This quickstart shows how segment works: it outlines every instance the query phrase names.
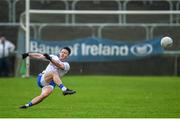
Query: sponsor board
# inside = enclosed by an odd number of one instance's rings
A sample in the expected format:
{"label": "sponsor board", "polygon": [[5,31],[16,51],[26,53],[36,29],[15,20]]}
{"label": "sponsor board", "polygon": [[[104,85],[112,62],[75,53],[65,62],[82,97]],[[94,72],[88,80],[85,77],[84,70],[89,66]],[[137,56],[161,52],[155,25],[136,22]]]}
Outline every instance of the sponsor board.
{"label": "sponsor board", "polygon": [[71,61],[114,61],[125,60],[129,60],[146,57],[147,56],[157,55],[163,53],[163,49],[160,45],[160,38],[157,38],[149,40],[143,40],[140,42],[132,42],[134,43],[128,42],[120,41],[105,39],[101,39],[93,37],[89,37],[91,38],[84,38],[75,40],[63,41],[55,41],[35,40],[31,40],[30,45],[30,51],[32,52],[36,52],[52,54],[58,54],[60,49],[65,46],[71,47],[72,51],[71,55],[69,59]]}

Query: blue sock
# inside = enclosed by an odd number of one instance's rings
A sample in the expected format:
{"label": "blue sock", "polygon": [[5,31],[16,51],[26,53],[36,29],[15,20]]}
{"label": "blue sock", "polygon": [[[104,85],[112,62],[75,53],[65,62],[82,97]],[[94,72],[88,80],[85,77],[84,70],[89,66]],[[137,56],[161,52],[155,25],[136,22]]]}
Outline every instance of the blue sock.
{"label": "blue sock", "polygon": [[29,107],[32,106],[32,102],[29,102]]}
{"label": "blue sock", "polygon": [[60,84],[59,87],[62,91],[65,91],[67,88],[62,84]]}

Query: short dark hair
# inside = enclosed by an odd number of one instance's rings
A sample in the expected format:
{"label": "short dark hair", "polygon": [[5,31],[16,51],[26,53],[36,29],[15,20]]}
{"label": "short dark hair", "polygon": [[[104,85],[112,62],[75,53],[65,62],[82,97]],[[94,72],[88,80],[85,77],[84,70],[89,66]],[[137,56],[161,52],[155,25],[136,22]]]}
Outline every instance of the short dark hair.
{"label": "short dark hair", "polygon": [[70,56],[71,53],[71,49],[68,47],[64,47],[61,49],[66,49],[68,52]]}

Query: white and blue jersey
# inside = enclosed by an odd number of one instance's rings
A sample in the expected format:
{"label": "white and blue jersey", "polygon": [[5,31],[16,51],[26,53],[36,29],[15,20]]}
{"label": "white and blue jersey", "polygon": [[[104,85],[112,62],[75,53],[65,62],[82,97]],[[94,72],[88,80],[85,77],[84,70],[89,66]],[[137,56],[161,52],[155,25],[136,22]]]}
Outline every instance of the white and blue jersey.
{"label": "white and blue jersey", "polygon": [[38,86],[42,88],[42,87],[50,85],[51,86],[54,88],[56,84],[55,84],[53,80],[49,83],[48,83],[44,80],[44,76],[45,74],[53,71],[53,72],[57,72],[60,76],[61,77],[67,73],[69,71],[70,67],[69,63],[68,62],[64,62],[60,61],[59,57],[55,55],[49,55],[51,56],[53,60],[55,60],[59,63],[63,63],[64,65],[64,69],[61,69],[57,67],[53,64],[50,62],[49,64],[43,72],[38,75],[37,80]]}

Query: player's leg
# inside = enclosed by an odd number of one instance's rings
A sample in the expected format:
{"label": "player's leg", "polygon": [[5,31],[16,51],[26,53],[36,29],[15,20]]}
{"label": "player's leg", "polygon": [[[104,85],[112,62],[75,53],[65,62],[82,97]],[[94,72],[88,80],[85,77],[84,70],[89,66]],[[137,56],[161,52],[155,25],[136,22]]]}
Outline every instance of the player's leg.
{"label": "player's leg", "polygon": [[54,87],[50,85],[44,87],[43,86],[42,91],[40,95],[35,97],[35,98],[32,99],[32,101],[20,107],[22,109],[30,107],[39,103],[42,101],[52,93]]}
{"label": "player's leg", "polygon": [[53,82],[57,85],[58,85],[59,88],[63,91],[63,95],[72,94],[76,93],[76,91],[72,90],[71,90],[67,88],[63,85],[58,73],[56,72],[50,72],[46,74],[45,73],[44,80],[48,83],[50,83],[53,79]]}
{"label": "player's leg", "polygon": [[49,83],[53,80],[55,84],[59,86],[61,83],[62,85],[62,82],[60,78],[58,73],[56,72],[51,72],[44,74],[44,80],[48,83]]}
{"label": "player's leg", "polygon": [[53,89],[54,88],[50,85],[43,87],[42,90],[41,94],[33,99],[32,99],[31,103],[33,104],[31,105],[35,105],[41,102],[42,101],[52,93]]}

